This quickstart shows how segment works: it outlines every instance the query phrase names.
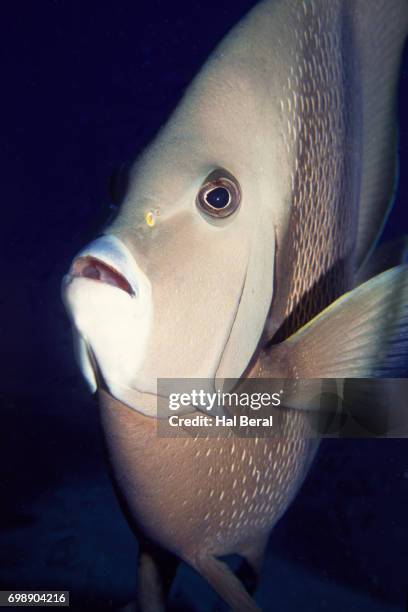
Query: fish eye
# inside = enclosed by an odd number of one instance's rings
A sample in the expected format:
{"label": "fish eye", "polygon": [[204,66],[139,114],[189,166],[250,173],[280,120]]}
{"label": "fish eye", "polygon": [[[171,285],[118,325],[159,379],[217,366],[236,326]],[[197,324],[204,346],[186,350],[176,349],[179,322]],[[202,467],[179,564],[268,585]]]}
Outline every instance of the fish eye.
{"label": "fish eye", "polygon": [[209,175],[201,187],[197,195],[196,202],[198,208],[206,214],[212,217],[219,218],[226,218],[233,214],[237,209],[240,203],[241,197],[241,191],[237,180],[229,173],[225,172],[221,174],[219,170]]}

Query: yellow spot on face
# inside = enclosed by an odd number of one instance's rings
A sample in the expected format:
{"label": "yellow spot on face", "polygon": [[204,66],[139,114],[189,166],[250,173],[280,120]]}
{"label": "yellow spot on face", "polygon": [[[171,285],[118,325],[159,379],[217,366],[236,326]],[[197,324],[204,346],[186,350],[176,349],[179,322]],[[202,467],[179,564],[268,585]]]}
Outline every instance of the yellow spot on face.
{"label": "yellow spot on face", "polygon": [[144,217],[146,222],[147,226],[151,228],[154,227],[155,223],[155,214],[151,211],[147,211],[149,212],[146,212]]}

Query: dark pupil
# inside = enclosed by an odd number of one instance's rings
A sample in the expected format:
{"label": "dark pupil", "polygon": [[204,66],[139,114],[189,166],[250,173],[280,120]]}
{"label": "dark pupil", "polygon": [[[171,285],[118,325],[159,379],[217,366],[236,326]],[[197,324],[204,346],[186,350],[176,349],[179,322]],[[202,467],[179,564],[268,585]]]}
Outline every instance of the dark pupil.
{"label": "dark pupil", "polygon": [[217,209],[221,209],[226,207],[229,202],[230,198],[229,192],[226,188],[222,187],[218,187],[207,193],[206,198],[207,202],[213,207]]}

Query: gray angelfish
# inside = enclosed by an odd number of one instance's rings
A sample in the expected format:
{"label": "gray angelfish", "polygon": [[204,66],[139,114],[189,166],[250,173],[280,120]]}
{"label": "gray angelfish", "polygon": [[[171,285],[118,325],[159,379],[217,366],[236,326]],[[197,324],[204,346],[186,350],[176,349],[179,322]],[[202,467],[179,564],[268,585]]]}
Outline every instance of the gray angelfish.
{"label": "gray angelfish", "polygon": [[[80,252],[64,282],[64,299],[72,320],[79,362],[92,390],[99,388],[101,415],[116,481],[141,536],[142,546],[138,595],[144,610],[157,610],[164,604],[160,575],[164,570],[154,545],[158,545],[195,567],[234,610],[256,610],[256,605],[240,581],[217,557],[231,553],[241,554],[257,575],[269,534],[298,491],[319,443],[310,434],[306,410],[285,412],[284,436],[264,438],[159,438],[156,433],[157,378],[203,378],[214,388],[224,379],[245,376],[302,378],[396,376],[407,351],[407,267],[401,264],[370,279],[367,260],[386,217],[396,178],[396,138],[395,101],[401,53],[408,26],[408,7],[405,0],[267,0],[259,4],[228,34],[200,71],[167,124],[133,166],[120,213],[103,235]],[[398,263],[398,253],[382,259]],[[383,270],[379,263],[370,269]]]}

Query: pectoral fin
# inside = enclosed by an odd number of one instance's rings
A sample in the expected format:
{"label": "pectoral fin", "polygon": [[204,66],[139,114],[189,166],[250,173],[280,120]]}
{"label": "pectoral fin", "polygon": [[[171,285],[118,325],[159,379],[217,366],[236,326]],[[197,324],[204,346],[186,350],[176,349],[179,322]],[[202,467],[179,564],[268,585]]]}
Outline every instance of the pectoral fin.
{"label": "pectoral fin", "polygon": [[269,348],[261,359],[263,376],[278,378],[337,378],[403,377],[407,375],[408,364],[408,265],[398,266],[379,275],[341,297],[283,343]]}

